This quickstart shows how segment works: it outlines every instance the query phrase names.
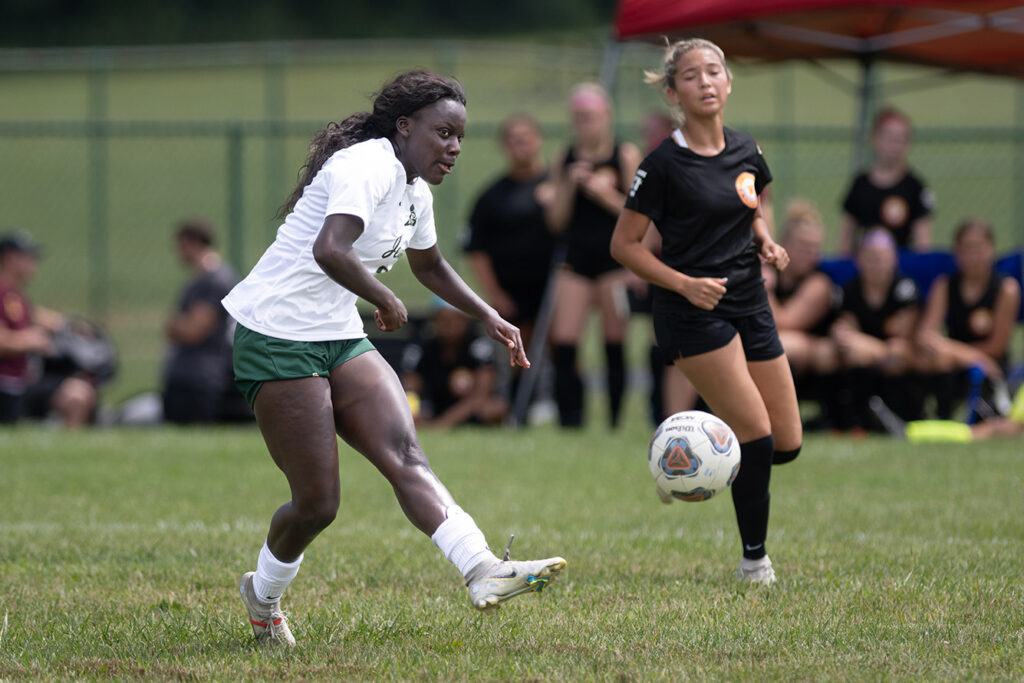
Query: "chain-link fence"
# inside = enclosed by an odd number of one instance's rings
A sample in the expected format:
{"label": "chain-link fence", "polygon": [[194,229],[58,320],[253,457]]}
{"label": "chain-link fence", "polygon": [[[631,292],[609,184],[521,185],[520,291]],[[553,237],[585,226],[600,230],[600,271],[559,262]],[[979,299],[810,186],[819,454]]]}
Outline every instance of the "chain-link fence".
{"label": "chain-link fence", "polygon": [[[664,106],[658,95],[640,82],[640,71],[659,63],[659,51],[646,46],[628,46],[613,64],[600,48],[439,42],[425,43],[355,43],[335,44],[228,46],[167,50],[0,51],[0,227],[25,227],[44,244],[46,256],[32,292],[39,303],[96,317],[110,329],[122,352],[122,374],[110,396],[118,397],[156,385],[162,349],[161,326],[186,275],[176,261],[170,234],[179,218],[205,215],[219,226],[222,251],[244,274],[274,237],[276,209],[290,191],[311,135],[326,122],[368,107],[368,96],[396,72],[417,64],[458,76],[469,95],[469,128],[456,172],[434,191],[442,248],[459,268],[458,233],[476,195],[503,167],[494,138],[499,120],[512,111],[530,111],[544,124],[548,157],[568,140],[564,95],[579,80],[614,76],[617,126],[621,138],[639,141],[642,116]],[[918,123],[911,160],[937,195],[936,243],[946,244],[955,222],[965,215],[985,215],[996,224],[1003,251],[1024,241],[1024,126],[1022,87],[997,81],[986,90],[987,117],[961,117],[954,105],[945,120],[938,112],[916,110],[911,94],[895,99]],[[790,197],[807,197],[818,203],[830,227],[838,225],[839,203],[852,175],[855,100],[797,67],[738,67],[728,121],[758,137],[773,171],[776,214]],[[389,277],[413,305],[427,298],[402,270]]]}

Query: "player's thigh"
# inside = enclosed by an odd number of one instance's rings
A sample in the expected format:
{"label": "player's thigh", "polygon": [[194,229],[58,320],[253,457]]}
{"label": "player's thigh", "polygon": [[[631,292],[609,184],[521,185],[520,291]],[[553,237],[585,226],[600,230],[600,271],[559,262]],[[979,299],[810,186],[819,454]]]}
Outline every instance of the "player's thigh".
{"label": "player's thigh", "polygon": [[412,464],[426,464],[416,435],[412,413],[403,389],[395,372],[377,351],[368,351],[346,361],[331,371],[330,380],[335,429],[341,437],[390,479],[403,467]]}
{"label": "player's thigh", "polygon": [[628,273],[624,270],[617,270],[602,275],[597,279],[596,284],[598,303],[601,311],[603,335],[606,341],[614,343],[621,343],[624,339],[629,317],[629,306],[626,285]]}
{"label": "player's thigh", "polygon": [[740,442],[745,443],[771,434],[770,418],[758,388],[748,370],[748,365],[742,349],[740,339],[737,334],[723,347],[701,354],[679,358],[675,361],[676,365],[687,377],[715,414],[722,419],[732,428]]}
{"label": "player's thigh", "polygon": [[761,361],[752,361],[748,363],[749,373],[755,384],[769,416],[776,450],[787,451],[799,448],[802,443],[802,424],[800,419],[798,402],[793,379],[788,362],[784,355],[771,360]]}
{"label": "player's thigh", "polygon": [[591,280],[567,270],[559,270],[555,276],[555,303],[551,326],[550,337],[553,344],[574,344],[578,342],[585,326],[593,298],[593,284]]}
{"label": "player's thigh", "polygon": [[276,464],[285,474],[292,491],[293,499],[318,498],[325,496],[336,496],[339,484],[337,438],[335,434],[329,384],[326,378],[318,377],[269,381],[262,384],[253,406],[258,426],[270,453]]}

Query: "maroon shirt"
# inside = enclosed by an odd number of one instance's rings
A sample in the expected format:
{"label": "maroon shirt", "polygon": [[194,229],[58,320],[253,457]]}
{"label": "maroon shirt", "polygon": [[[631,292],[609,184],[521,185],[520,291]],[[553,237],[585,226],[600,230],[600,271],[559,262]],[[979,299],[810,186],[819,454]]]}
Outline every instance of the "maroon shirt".
{"label": "maroon shirt", "polygon": [[[21,330],[32,326],[31,303],[23,293],[0,284],[0,325],[12,330]],[[0,384],[26,383],[29,378],[29,359],[28,354],[20,353],[12,355],[0,355]]]}

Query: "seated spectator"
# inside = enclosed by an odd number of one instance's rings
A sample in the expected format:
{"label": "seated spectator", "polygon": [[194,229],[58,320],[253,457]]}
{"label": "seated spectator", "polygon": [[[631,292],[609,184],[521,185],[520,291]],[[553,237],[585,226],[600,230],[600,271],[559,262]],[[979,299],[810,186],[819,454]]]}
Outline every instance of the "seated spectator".
{"label": "seated spectator", "polygon": [[43,356],[58,357],[52,336],[66,325],[64,315],[33,305],[25,290],[37,272],[40,253],[38,245],[25,232],[15,231],[0,237],[0,422],[10,424],[27,417],[44,418],[55,415],[66,428],[75,428],[87,424],[94,416],[97,400],[94,378],[73,368],[66,372],[44,372]]}
{"label": "seated spectator", "polygon": [[163,380],[164,420],[180,424],[224,422],[252,417],[247,405],[235,386],[232,376],[232,342],[233,322],[221,304],[221,300],[239,280],[233,269],[222,261],[214,246],[214,232],[208,222],[198,219],[181,222],[175,234],[177,254],[181,262],[190,269],[192,276],[182,292],[176,309],[165,324],[165,334],[171,345],[165,364]]}
{"label": "seated spectator", "polygon": [[954,252],[957,269],[952,275],[938,277],[930,289],[917,339],[922,367],[932,373],[939,373],[943,380],[937,390],[937,415],[941,418],[950,418],[954,402],[966,393],[966,371],[974,366],[991,380],[1001,381],[1007,368],[1009,345],[1020,306],[1021,288],[1015,278],[996,272],[994,235],[990,224],[985,219],[971,218],[962,222],[955,233]]}
{"label": "seated spectator", "polygon": [[916,419],[920,410],[920,397],[909,377],[915,367],[915,350],[913,339],[919,313],[918,290],[913,280],[900,274],[897,267],[897,251],[895,242],[888,230],[877,228],[868,231],[862,240],[856,258],[858,275],[843,288],[841,311],[831,330],[845,374],[840,396],[841,411],[836,415],[844,420],[838,428],[864,428],[871,425],[868,419],[867,401],[871,395],[880,395],[902,419]]}
{"label": "seated spectator", "polygon": [[409,345],[403,360],[404,369],[402,383],[409,395],[417,425],[448,428],[463,424],[499,424],[509,412],[509,402],[495,392],[496,381],[495,350],[493,342],[488,337],[475,335],[469,317],[438,299],[432,318],[433,336],[421,345]]}
{"label": "seated spectator", "polygon": [[868,170],[856,176],[843,202],[843,214],[840,227],[839,253],[844,256],[849,256],[863,231],[873,227],[882,227],[892,234],[898,246],[926,252],[931,246],[931,228],[930,215],[934,207],[934,196],[911,169],[907,161],[911,137],[911,122],[904,113],[893,108],[885,108],[875,117],[870,140],[875,157]]}
{"label": "seated spectator", "polygon": [[795,200],[788,205],[783,223],[780,242],[789,253],[790,265],[781,272],[771,266],[763,268],[765,283],[780,339],[794,375],[801,398],[813,398],[823,404],[822,423],[835,408],[825,409],[834,393],[822,388],[822,379],[830,383],[831,375],[838,371],[840,363],[837,345],[830,335],[830,329],[838,314],[841,291],[819,267],[825,232],[820,214],[811,202]]}

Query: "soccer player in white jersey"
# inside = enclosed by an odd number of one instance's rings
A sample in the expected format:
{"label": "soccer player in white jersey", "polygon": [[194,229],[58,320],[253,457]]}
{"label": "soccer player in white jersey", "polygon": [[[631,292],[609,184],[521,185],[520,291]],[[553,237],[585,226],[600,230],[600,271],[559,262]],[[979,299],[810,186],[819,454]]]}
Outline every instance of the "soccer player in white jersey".
{"label": "soccer player in white jersey", "polygon": [[566,564],[561,557],[532,561],[498,560],[471,517],[461,509],[431,469],[415,433],[411,412],[396,374],[366,338],[355,302],[361,297],[375,306],[374,318],[380,331],[395,331],[407,322],[407,309],[399,297],[373,276],[391,269],[404,252],[417,279],[438,296],[483,322],[488,335],[509,347],[511,365],[529,367],[519,329],[504,320],[465,284],[443,257],[437,245],[429,184],[439,184],[455,165],[466,124],[465,96],[460,83],[420,69],[395,76],[374,98],[372,112],[357,113],[320,131],[315,137],[300,182],[281,211],[285,219],[275,239],[248,276],[223,299],[224,306],[238,322],[234,352],[236,381],[251,403],[270,454],[287,478],[293,497],[275,512],[254,572],[244,574],[239,588],[258,641],[290,646],[295,642],[280,607],[280,597],[299,569],[305,547],[337,516],[340,492],[337,435],[366,457],[389,481],[407,518],[436,544],[464,576],[473,606],[483,611],[516,595],[541,590]]}

